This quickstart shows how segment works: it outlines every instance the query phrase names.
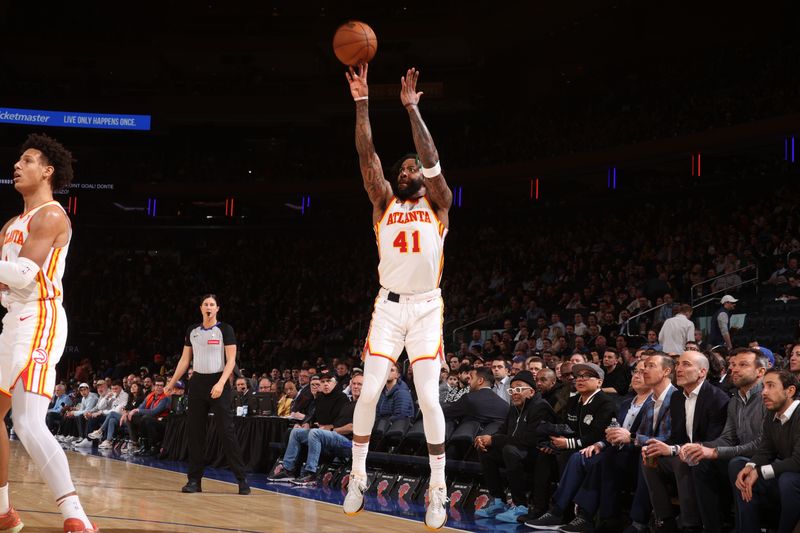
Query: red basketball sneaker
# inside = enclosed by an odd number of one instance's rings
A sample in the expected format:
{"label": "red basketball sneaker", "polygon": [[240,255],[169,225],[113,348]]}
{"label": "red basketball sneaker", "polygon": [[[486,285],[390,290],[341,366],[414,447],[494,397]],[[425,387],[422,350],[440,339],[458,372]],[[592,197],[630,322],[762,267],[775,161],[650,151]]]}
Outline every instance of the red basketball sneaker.
{"label": "red basketball sneaker", "polygon": [[99,533],[100,529],[93,524],[89,528],[88,529],[82,520],[74,518],[69,518],[64,521],[64,533]]}
{"label": "red basketball sneaker", "polygon": [[24,525],[21,521],[15,509],[11,508],[6,514],[0,515],[0,533],[17,533],[23,529]]}

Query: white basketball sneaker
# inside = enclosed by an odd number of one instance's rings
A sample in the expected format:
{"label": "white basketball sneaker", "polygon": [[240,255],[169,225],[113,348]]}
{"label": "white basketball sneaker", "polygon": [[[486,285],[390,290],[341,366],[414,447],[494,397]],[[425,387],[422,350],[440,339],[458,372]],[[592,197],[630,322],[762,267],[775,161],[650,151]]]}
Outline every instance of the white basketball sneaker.
{"label": "white basketball sneaker", "polygon": [[364,509],[364,493],[367,489],[366,478],[354,475],[351,473],[349,482],[347,495],[345,497],[343,505],[343,510],[346,515],[351,516],[355,515]]}
{"label": "white basketball sneaker", "polygon": [[428,504],[425,517],[425,525],[429,528],[435,530],[441,529],[446,524],[448,517],[446,507],[448,500],[445,486],[439,486],[435,487],[431,486],[428,493]]}

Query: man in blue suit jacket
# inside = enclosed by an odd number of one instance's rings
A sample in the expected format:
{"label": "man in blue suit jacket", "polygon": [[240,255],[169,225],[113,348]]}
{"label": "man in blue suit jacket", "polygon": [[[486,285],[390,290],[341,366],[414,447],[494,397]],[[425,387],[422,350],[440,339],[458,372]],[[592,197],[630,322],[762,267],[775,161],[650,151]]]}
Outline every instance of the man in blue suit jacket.
{"label": "man in blue suit jacket", "polygon": [[708,441],[718,438],[724,427],[727,414],[727,407],[730,397],[719,388],[706,381],[709,365],[707,357],[700,352],[686,351],[679,358],[676,370],[677,385],[684,389],[673,393],[670,406],[672,421],[671,435],[666,442],[655,439],[648,440],[642,454],[648,458],[658,458],[657,467],[642,469],[656,516],[657,531],[678,531],[666,482],[668,478],[674,478],[678,488],[682,524],[684,530],[701,530],[702,524],[689,465],[681,459],[680,446],[688,443]]}

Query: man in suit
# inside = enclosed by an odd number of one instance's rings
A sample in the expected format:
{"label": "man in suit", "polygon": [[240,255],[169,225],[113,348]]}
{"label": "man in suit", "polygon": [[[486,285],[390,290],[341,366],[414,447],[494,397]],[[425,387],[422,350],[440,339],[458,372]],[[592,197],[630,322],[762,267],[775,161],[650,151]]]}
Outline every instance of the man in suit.
{"label": "man in suit", "polygon": [[[621,530],[621,524],[612,522],[620,515],[620,505],[617,497],[620,479],[619,474],[621,468],[634,468],[636,477],[633,501],[630,512],[631,524],[624,533],[637,533],[646,531],[652,509],[649,493],[642,471],[641,449],[651,438],[666,442],[672,432],[672,419],[670,407],[673,394],[677,389],[672,385],[675,363],[671,357],[661,352],[648,354],[643,360],[643,381],[652,388],[651,402],[644,406],[642,419],[635,435],[625,433],[619,430],[617,439],[627,442],[633,439],[637,456],[633,462],[608,461],[601,463],[600,475],[602,480],[599,515],[602,522],[606,522],[608,532]],[[577,503],[588,508],[588,504],[582,503],[578,498]]]}
{"label": "man in suit", "polygon": [[800,412],[797,408],[800,402],[797,398],[798,380],[791,371],[772,368],[764,375],[762,397],[764,405],[771,414],[764,419],[761,439],[752,459],[738,458],[731,461],[729,473],[736,490],[734,492],[739,513],[737,530],[748,533],[760,531],[759,508],[764,504],[780,505],[778,533],[789,533],[796,530],[800,520],[800,434]]}
{"label": "man in suit", "polygon": [[681,447],[683,460],[689,462],[699,462],[691,471],[705,530],[714,533],[723,532],[723,517],[728,515],[731,508],[731,495],[728,473],[730,460],[737,457],[751,457],[758,447],[766,411],[762,401],[762,380],[768,365],[767,358],[756,348],[737,348],[732,352],[729,362],[729,375],[738,390],[728,404],[726,424],[722,433],[717,439],[701,443],[697,442]]}
{"label": "man in suit", "polygon": [[453,403],[447,403],[443,405],[443,413],[446,421],[457,420],[461,423],[473,421],[477,422],[484,426],[492,422],[502,422],[506,417],[510,405],[493,391],[492,387],[495,380],[491,367],[480,367],[470,369],[469,392]]}
{"label": "man in suit", "polygon": [[[507,407],[505,422],[494,435],[479,435],[475,440],[475,446],[478,451],[485,482],[493,499],[487,506],[476,512],[475,516],[479,518],[500,517],[501,521],[516,522],[517,517],[526,513],[527,492],[531,481],[542,482],[541,476],[533,477],[533,466],[539,440],[536,429],[540,422],[556,422],[556,416],[551,406],[535,391],[535,381],[530,371],[520,371],[511,381],[511,405]],[[504,487],[500,473],[500,468],[505,468],[513,502],[512,507],[506,508]],[[540,487],[534,491],[534,506],[539,505],[540,514],[546,506],[546,488]],[[537,500],[537,495],[541,497],[541,501]]]}
{"label": "man in suit", "polygon": [[667,478],[673,478],[677,483],[683,531],[699,531],[702,527],[702,520],[699,511],[689,464],[679,458],[681,446],[693,442],[701,442],[716,439],[722,432],[725,423],[729,398],[722,390],[706,381],[709,365],[708,358],[700,352],[686,351],[678,359],[676,371],[677,385],[683,389],[673,393],[670,405],[672,421],[671,435],[666,442],[650,438],[642,452],[645,459],[659,458],[656,468],[642,468],[656,518],[656,532],[678,531],[667,485]]}

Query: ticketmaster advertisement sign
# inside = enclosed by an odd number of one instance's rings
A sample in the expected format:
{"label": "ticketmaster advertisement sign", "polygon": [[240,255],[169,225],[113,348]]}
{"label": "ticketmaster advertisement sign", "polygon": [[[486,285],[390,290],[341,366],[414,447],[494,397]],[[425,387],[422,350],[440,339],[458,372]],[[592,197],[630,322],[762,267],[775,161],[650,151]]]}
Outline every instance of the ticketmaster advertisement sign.
{"label": "ticketmaster advertisement sign", "polygon": [[0,123],[17,124],[39,126],[85,128],[128,130],[141,130],[150,131],[151,115],[130,115],[56,111],[7,108],[0,107]]}

